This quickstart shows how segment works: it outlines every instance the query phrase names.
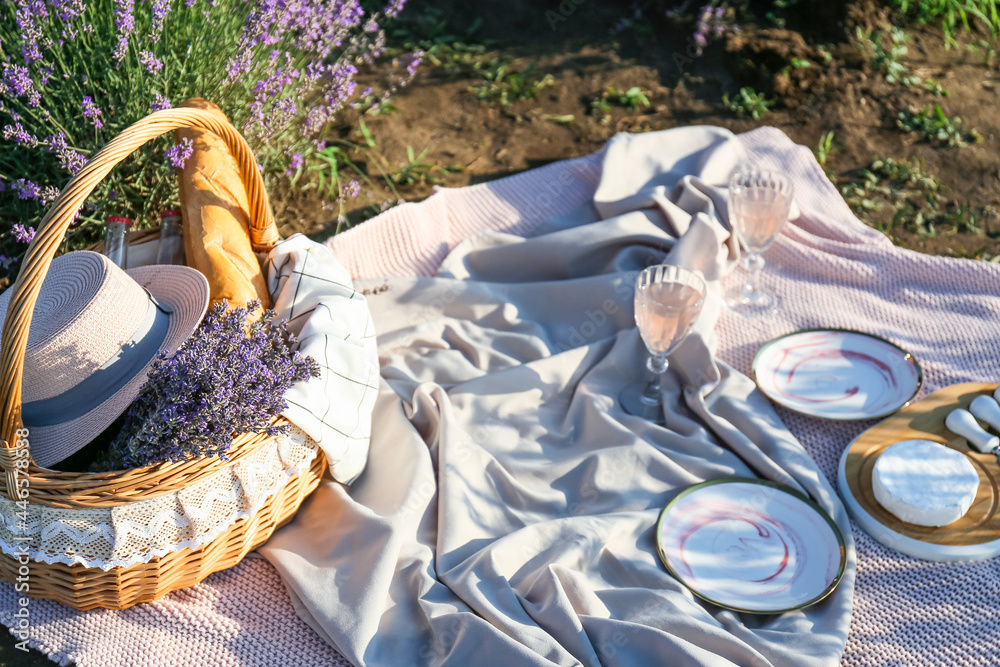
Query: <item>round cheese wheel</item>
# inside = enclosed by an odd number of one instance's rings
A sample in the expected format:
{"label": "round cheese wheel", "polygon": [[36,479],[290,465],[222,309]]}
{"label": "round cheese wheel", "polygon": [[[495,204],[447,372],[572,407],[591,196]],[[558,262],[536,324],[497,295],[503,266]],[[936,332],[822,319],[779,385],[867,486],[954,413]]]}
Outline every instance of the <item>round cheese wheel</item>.
{"label": "round cheese wheel", "polygon": [[887,448],[876,460],[872,477],[873,492],[878,502],[888,511],[901,520],[916,525],[937,527],[949,524],[961,518],[971,507],[979,487],[979,475],[967,456],[956,450],[930,440],[908,440],[895,443]]}

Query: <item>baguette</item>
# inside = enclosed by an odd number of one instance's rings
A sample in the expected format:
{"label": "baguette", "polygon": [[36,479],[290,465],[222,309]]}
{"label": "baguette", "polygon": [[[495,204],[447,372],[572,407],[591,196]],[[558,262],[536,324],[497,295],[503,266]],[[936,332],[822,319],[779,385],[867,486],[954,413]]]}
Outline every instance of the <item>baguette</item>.
{"label": "baguette", "polygon": [[[243,306],[256,298],[265,309],[269,306],[269,299],[260,263],[252,248],[249,232],[248,199],[236,162],[221,139],[206,131],[195,129],[180,129],[175,131],[175,141],[180,143],[185,137],[193,142],[193,151],[180,172],[179,184],[187,265],[202,272],[209,281],[211,304],[227,300],[230,307]],[[219,106],[200,98],[185,100],[180,106],[206,110],[228,121]]]}

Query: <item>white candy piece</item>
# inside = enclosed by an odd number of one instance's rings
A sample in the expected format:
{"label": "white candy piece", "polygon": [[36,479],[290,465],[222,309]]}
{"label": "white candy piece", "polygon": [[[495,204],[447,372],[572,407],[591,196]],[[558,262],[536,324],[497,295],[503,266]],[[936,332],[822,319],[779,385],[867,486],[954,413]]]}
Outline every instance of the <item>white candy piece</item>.
{"label": "white candy piece", "polygon": [[1000,405],[995,399],[984,395],[974,398],[970,405],[969,410],[977,419],[987,422],[994,430],[1000,431]]}
{"label": "white candy piece", "polygon": [[991,453],[1000,446],[1000,438],[991,435],[982,429],[972,413],[963,409],[956,409],[949,414],[945,421],[946,427],[955,434],[963,437],[978,451],[982,453]]}
{"label": "white candy piece", "polygon": [[878,502],[888,511],[903,521],[921,526],[940,527],[958,520],[968,511],[976,497],[980,482],[978,472],[965,454],[935,442],[926,440],[906,440],[891,445],[877,458],[872,475],[873,492]]}

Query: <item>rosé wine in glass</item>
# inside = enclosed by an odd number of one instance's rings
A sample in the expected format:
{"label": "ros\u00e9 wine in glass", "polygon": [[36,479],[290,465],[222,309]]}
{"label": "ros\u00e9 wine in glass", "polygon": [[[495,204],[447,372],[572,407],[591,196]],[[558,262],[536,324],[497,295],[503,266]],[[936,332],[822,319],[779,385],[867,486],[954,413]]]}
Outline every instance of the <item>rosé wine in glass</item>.
{"label": "ros\u00e9 wine in glass", "polygon": [[687,284],[663,282],[651,284],[646,290],[637,291],[635,316],[643,340],[649,350],[669,355],[680,342],[687,336],[699,313],[704,296],[703,292]]}
{"label": "ros\u00e9 wine in glass", "polygon": [[672,353],[689,334],[702,309],[706,293],[706,284],[699,275],[681,267],[669,265],[656,265],[643,270],[637,278],[635,288],[635,317],[641,337],[649,353],[645,367],[655,376],[651,382],[638,382],[627,387],[620,393],[619,402],[627,413],[643,417],[657,423],[663,423],[664,419],[659,378],[668,368],[667,356]]}
{"label": "ros\u00e9 wine in glass", "polygon": [[750,168],[733,174],[729,184],[729,216],[732,225],[746,251],[743,264],[749,275],[739,292],[727,296],[726,303],[731,310],[747,317],[756,317],[776,312],[780,305],[779,296],[760,288],[759,276],[764,266],[764,260],[761,256],[776,240],[787,220],[793,197],[793,187],[791,181],[784,175],[777,172]]}

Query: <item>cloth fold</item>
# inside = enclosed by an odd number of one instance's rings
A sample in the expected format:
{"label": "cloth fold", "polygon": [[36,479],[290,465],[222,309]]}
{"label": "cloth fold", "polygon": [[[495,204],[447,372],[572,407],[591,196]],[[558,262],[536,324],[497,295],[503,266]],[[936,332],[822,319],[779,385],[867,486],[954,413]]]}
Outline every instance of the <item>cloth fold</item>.
{"label": "cloth fold", "polygon": [[[673,664],[836,665],[848,636],[854,575],[852,532],[840,500],[752,382],[712,356],[721,304],[720,278],[734,265],[738,250],[724,214],[728,175],[747,158],[737,139],[724,129],[700,127],[613,138],[606,147],[593,206],[538,228],[529,239],[500,232],[482,232],[455,246],[433,278],[395,278],[369,301],[379,338],[382,377],[368,467],[349,492],[326,483],[260,552],[280,571],[301,616],[355,664],[448,664],[489,663],[576,665],[638,664],[647,659]],[[729,612],[701,602],[660,565],[653,532],[659,511],[678,491],[701,481],[732,475],[770,478],[808,494],[834,517],[847,539],[849,560],[844,580],[827,600],[803,610],[763,618]],[[674,354],[662,387],[669,422],[662,428],[622,412],[616,398],[623,387],[642,378],[645,352],[634,323],[633,286],[638,270],[660,261],[681,264],[705,273],[711,294],[692,334]]]}

